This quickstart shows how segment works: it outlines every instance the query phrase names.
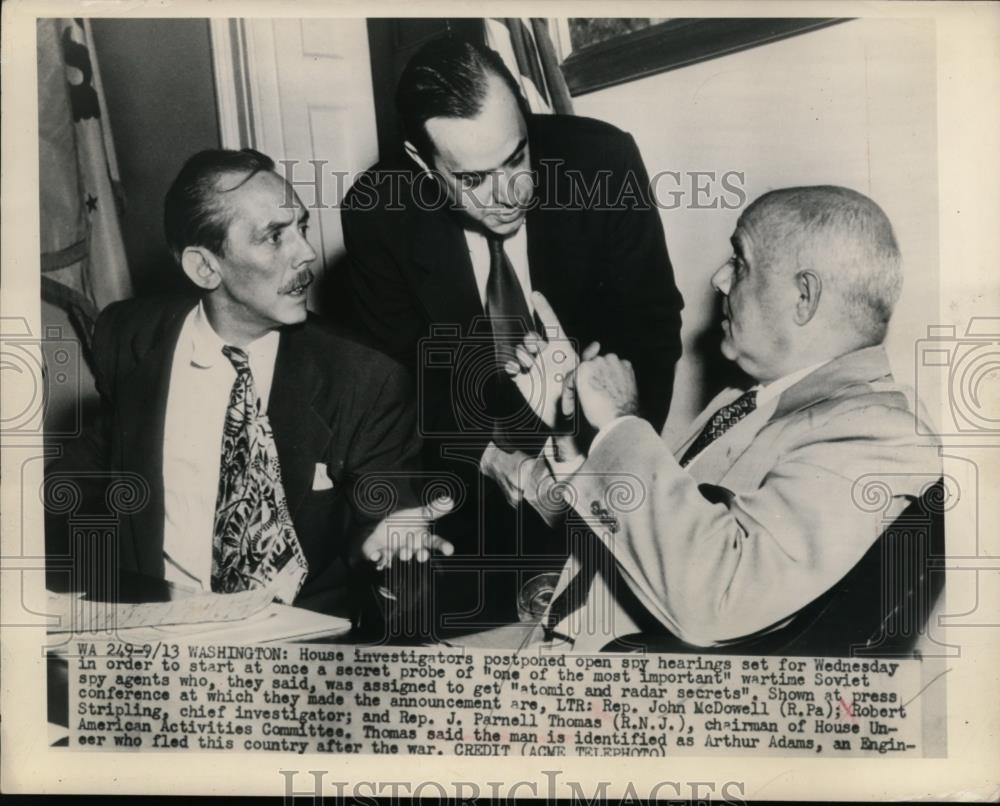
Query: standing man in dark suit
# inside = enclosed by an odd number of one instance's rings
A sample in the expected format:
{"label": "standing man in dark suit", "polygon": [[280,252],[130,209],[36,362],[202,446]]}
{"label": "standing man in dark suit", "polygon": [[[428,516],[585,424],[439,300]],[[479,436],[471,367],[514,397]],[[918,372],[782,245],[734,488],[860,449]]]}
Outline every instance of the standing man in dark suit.
{"label": "standing man in dark suit", "polygon": [[[199,290],[198,298],[134,299],[108,306],[97,322],[94,340],[95,375],[102,402],[102,418],[71,448],[51,472],[131,474],[148,485],[148,503],[121,521],[118,550],[119,567],[188,588],[225,593],[267,586],[280,601],[342,616],[354,616],[374,588],[377,568],[397,560],[426,560],[432,551],[451,551],[447,542],[428,533],[429,511],[420,510],[410,484],[420,448],[410,384],[405,369],[377,352],[337,334],[307,313],[305,293],[313,278],[308,265],[317,257],[306,238],[308,212],[266,155],[248,151],[203,151],[188,160],[166,195],[165,222],[168,242],[183,271]],[[392,540],[393,525],[403,520],[410,542]],[[399,505],[410,509],[388,516]]]}
{"label": "standing man in dark suit", "polygon": [[[608,124],[586,118],[530,114],[509,72],[493,50],[448,37],[427,43],[410,61],[400,80],[396,98],[406,138],[404,154],[390,156],[360,177],[344,201],[342,217],[347,253],[347,293],[355,316],[387,352],[412,369],[419,386],[419,425],[425,440],[425,465],[457,472],[474,491],[478,507],[466,505],[465,534],[454,533],[464,551],[484,524],[495,528],[479,549],[520,557],[525,547],[511,547],[511,536],[526,529],[523,511],[515,524],[499,491],[514,505],[523,498],[518,467],[538,450],[546,429],[510,406],[524,405],[502,370],[504,342],[534,329],[532,291],[545,294],[572,339],[582,345],[595,341],[634,362],[640,386],[640,412],[659,430],[668,412],[675,364],[680,354],[680,295],[675,286],[659,214],[650,197],[647,174],[632,137]],[[498,483],[483,483],[476,471]],[[491,364],[494,343],[499,361]],[[512,604],[515,595],[501,592]]]}

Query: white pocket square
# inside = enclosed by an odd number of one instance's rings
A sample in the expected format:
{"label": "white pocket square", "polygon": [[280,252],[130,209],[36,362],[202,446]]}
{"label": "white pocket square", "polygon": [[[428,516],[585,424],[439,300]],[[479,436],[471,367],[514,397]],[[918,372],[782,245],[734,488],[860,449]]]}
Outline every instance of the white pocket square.
{"label": "white pocket square", "polygon": [[334,483],[328,474],[326,465],[322,463],[317,463],[315,467],[313,483],[312,487],[313,491],[320,491],[334,488]]}

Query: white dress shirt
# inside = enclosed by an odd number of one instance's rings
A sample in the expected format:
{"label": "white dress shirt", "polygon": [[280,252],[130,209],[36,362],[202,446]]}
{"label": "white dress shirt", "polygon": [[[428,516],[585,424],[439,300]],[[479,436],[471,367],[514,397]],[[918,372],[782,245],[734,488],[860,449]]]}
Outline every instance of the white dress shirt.
{"label": "white dress shirt", "polygon": [[[519,282],[530,313],[535,313],[531,298],[532,289],[529,268],[527,248],[526,224],[524,224],[514,233],[503,240],[504,250]],[[485,311],[487,286],[490,268],[489,244],[486,236],[476,230],[464,229],[465,236],[482,305]]]}
{"label": "white dress shirt", "polygon": [[[213,529],[219,480],[223,428],[231,391],[237,371],[221,351],[225,343],[211,327],[203,307],[201,303],[188,314],[183,324],[173,357],[165,418],[163,450],[165,578],[173,584],[210,591]],[[261,414],[266,412],[280,337],[278,331],[272,331],[246,347]]]}

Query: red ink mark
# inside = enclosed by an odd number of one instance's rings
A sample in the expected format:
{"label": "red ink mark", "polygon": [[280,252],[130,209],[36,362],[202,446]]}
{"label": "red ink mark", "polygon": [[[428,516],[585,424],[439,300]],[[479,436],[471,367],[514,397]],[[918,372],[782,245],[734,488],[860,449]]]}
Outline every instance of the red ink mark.
{"label": "red ink mark", "polygon": [[841,696],[838,699],[841,708],[851,721],[855,722],[856,720],[851,707]]}

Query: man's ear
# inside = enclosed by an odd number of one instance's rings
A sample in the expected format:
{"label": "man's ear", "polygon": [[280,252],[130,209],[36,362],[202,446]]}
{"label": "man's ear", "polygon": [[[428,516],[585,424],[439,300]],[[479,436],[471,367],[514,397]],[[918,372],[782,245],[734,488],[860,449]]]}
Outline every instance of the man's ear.
{"label": "man's ear", "polygon": [[808,323],[814,316],[817,310],[822,291],[822,281],[819,275],[808,269],[798,271],[795,277],[798,292],[798,296],[795,307],[794,318],[797,325],[802,326]]}
{"label": "man's ear", "polygon": [[408,156],[413,160],[427,173],[433,173],[433,172],[411,141],[404,141],[404,149]]}
{"label": "man's ear", "polygon": [[185,248],[181,258],[181,264],[185,273],[192,282],[202,290],[213,290],[222,282],[217,258],[211,251],[203,247],[190,246]]}

